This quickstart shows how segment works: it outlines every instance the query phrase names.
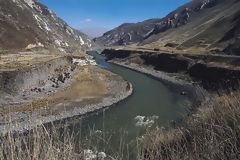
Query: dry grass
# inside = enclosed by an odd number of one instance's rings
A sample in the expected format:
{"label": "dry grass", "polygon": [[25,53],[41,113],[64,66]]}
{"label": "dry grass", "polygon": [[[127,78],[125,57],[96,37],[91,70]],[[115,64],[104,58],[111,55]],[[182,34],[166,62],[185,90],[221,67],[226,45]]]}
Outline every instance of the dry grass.
{"label": "dry grass", "polygon": [[74,136],[66,132],[61,133],[55,129],[48,130],[43,126],[36,126],[30,133],[26,134],[19,134],[10,132],[5,136],[0,138],[0,159],[9,160],[65,160],[82,159],[82,154],[75,154],[75,147]]}
{"label": "dry grass", "polygon": [[0,109],[0,113],[21,112],[25,112],[32,111],[48,106],[69,102],[73,102],[75,101],[80,102],[90,98],[98,100],[98,99],[107,95],[110,91],[108,87],[108,85],[105,80],[110,77],[114,77],[115,75],[110,72],[104,70],[94,66],[87,66],[83,68],[79,70],[79,71],[75,76],[71,85],[61,90],[59,90],[55,93],[52,93],[43,97],[33,100],[33,101],[15,105],[1,107]]}
{"label": "dry grass", "polygon": [[[147,160],[159,160],[163,159],[172,160],[186,159],[193,160],[197,159],[222,160],[230,159],[235,160],[240,159],[240,93],[236,92],[234,93],[220,96],[213,99],[200,106],[196,113],[187,118],[180,127],[165,129],[158,129],[157,131],[148,133],[143,140],[138,141],[137,149],[138,159]],[[43,126],[39,126],[34,128],[30,134],[24,135],[19,135],[15,133],[9,133],[4,137],[0,139],[0,159],[13,160],[13,159],[24,160],[58,160],[83,159],[83,150],[76,144],[76,134],[72,134],[68,131],[65,132],[64,126],[62,132],[55,128],[48,130]],[[125,144],[120,147],[119,153],[115,153],[116,157],[124,157],[123,152]],[[100,137],[103,142],[105,137]],[[92,141],[93,137],[88,140]]]}
{"label": "dry grass", "polygon": [[[156,131],[145,136],[144,140],[138,141],[138,159],[149,160],[156,160],[167,159],[171,160],[188,159],[192,160],[199,159],[217,159],[224,160],[229,159],[234,160],[240,158],[240,97],[240,93],[234,93],[214,98],[212,101],[202,105],[195,114],[192,115],[179,127],[167,129],[159,129]],[[68,131],[59,132],[59,129],[55,129],[47,130],[44,126],[40,126],[33,129],[32,133],[25,135],[19,135],[15,133],[9,133],[4,137],[0,139],[0,159],[38,160],[47,159],[54,160],[83,159],[83,154],[81,148],[76,145],[76,135]],[[123,155],[121,149],[116,155]]]}
{"label": "dry grass", "polygon": [[16,54],[10,54],[0,55],[0,67],[1,67],[0,71],[14,71],[20,68],[30,67],[39,63],[49,62],[50,61],[56,59],[64,57],[60,55],[56,55],[50,54],[51,55],[39,54],[34,54],[31,52],[26,52],[21,54],[20,53]]}
{"label": "dry grass", "polygon": [[142,159],[156,160],[161,159],[211,159],[211,160],[216,159],[224,160],[229,159],[234,160],[240,158],[240,93],[234,93],[230,95],[224,95],[216,98],[211,102],[209,102],[203,105],[198,109],[197,113],[191,116],[184,122],[183,127],[173,129],[157,131],[146,136],[146,137],[142,144],[141,157],[143,157]]}
{"label": "dry grass", "polygon": [[[9,160],[58,160],[83,159],[83,149],[81,149],[79,145],[80,141],[78,138],[78,133],[73,134],[69,131],[68,127],[63,127],[62,129],[67,131],[63,133],[53,126],[50,130],[45,128],[44,125],[37,126],[32,130],[30,134],[19,134],[16,132],[10,132],[2,138],[0,134],[0,160],[4,159]],[[10,108],[8,107],[0,109],[0,113],[1,112],[6,114],[10,112],[15,112],[32,111],[45,106],[56,103],[76,100],[76,101],[81,100],[82,103],[85,103],[85,98],[91,97],[96,98],[91,100],[91,103],[99,103],[94,101],[95,99],[100,102],[99,97],[104,96],[109,93],[109,89],[105,79],[109,78],[113,78],[118,77],[110,72],[100,69],[94,66],[87,66],[79,71],[79,73],[74,77],[74,81],[71,86],[48,97],[44,99],[37,100],[26,105],[18,106]],[[87,104],[91,104],[88,100]]]}
{"label": "dry grass", "polygon": [[[234,160],[240,159],[240,92],[235,92],[230,94],[219,96],[203,104],[198,109],[196,113],[187,118],[180,127],[165,129],[158,129],[157,131],[148,133],[143,140],[139,140],[137,145],[138,153],[138,159],[147,160],[159,160],[163,159],[176,160],[183,159],[196,160],[194,159],[224,160],[229,159]],[[83,154],[80,146],[76,146],[76,135],[68,131],[64,132],[59,132],[59,129],[55,129],[47,130],[44,126],[34,127],[31,134],[23,135],[19,135],[15,133],[9,133],[4,137],[0,139],[0,159],[13,160],[13,159],[26,160],[40,160],[44,159],[57,160],[83,159]],[[116,157],[124,157],[123,152],[124,148],[120,147],[120,150]],[[104,137],[99,137],[104,141]]]}
{"label": "dry grass", "polygon": [[49,102],[54,104],[55,103],[59,103],[77,101],[82,101],[87,98],[93,98],[104,97],[107,93],[108,95],[109,91],[107,87],[109,85],[105,82],[106,77],[112,76],[107,72],[105,73],[102,69],[101,71],[96,67],[92,66],[88,66],[83,69],[81,69],[79,73],[74,77],[74,80],[70,87],[66,88],[65,90],[61,91],[58,92],[48,99]]}
{"label": "dry grass", "polygon": [[[116,152],[110,144],[111,136],[106,138],[106,132],[98,132],[100,131],[93,128],[82,128],[82,125],[78,126],[81,122],[81,120],[71,121],[67,122],[63,120],[58,122],[45,125],[41,124],[37,125],[29,131],[25,130],[22,132],[14,131],[10,131],[5,135],[0,135],[0,160],[105,160],[109,159],[114,160],[127,160],[122,157],[126,157],[125,153],[126,147],[126,143],[124,133],[120,137],[119,146],[113,146],[120,149]],[[107,150],[113,155],[102,155]],[[9,127],[14,128],[10,123]],[[92,153],[86,152],[88,151],[92,151]],[[9,122],[11,119],[9,116]],[[101,151],[97,150],[101,148]]]}

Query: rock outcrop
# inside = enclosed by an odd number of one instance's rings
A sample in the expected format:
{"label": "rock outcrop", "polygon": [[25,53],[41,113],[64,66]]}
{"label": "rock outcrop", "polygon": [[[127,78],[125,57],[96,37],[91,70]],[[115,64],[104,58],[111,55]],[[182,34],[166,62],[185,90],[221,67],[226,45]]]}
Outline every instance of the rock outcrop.
{"label": "rock outcrop", "polygon": [[[232,90],[239,89],[240,69],[239,70],[240,57],[235,57],[216,55],[186,55],[167,53],[163,53],[151,51],[131,50],[116,50],[110,49],[112,50],[106,50],[102,52],[107,58],[109,60],[124,62],[127,64],[130,63],[140,63],[137,65],[144,66],[152,66],[156,70],[162,71],[170,73],[182,73],[191,77],[195,81],[199,81],[202,83],[203,87],[209,90],[219,90],[224,89]],[[138,58],[138,61],[134,60]]]}
{"label": "rock outcrop", "polygon": [[227,88],[231,90],[234,90],[239,89],[240,85],[239,84],[240,74],[240,70],[238,69],[230,68],[226,68],[218,66],[212,66],[208,64],[204,63],[196,63],[190,68],[188,72],[189,72],[190,76],[195,77],[193,78],[199,79],[201,80],[205,88],[211,89],[214,90],[223,90]]}
{"label": "rock outcrop", "polygon": [[148,55],[150,54],[141,55],[140,57],[144,60],[144,64],[147,65],[152,65],[157,70],[159,70],[172,73],[181,72],[186,72],[188,69],[190,65],[190,64],[194,61],[190,59],[180,55],[164,53],[159,53],[161,54],[156,54]]}

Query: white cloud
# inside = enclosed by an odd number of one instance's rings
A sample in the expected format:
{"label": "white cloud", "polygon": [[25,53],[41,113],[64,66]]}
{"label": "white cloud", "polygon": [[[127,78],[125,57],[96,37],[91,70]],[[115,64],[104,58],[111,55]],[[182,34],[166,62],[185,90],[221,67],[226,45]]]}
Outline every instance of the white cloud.
{"label": "white cloud", "polygon": [[91,18],[87,18],[85,19],[80,21],[80,23],[84,24],[89,23],[93,22],[92,21],[92,19]]}
{"label": "white cloud", "polygon": [[87,22],[92,22],[92,19],[88,18],[83,21]]}

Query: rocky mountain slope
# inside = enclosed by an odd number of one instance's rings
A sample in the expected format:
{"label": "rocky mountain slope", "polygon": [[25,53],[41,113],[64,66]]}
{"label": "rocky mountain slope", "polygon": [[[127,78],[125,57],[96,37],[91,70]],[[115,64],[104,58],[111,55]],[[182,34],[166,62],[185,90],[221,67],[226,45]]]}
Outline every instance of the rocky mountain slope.
{"label": "rocky mountain slope", "polygon": [[111,30],[112,31],[107,32],[101,37],[94,39],[94,41],[107,46],[116,45],[125,45],[127,44],[139,42],[143,40],[145,36],[152,32],[154,27],[156,23],[160,22],[160,19],[151,19],[142,22],[136,23],[127,23],[123,24],[115,29]]}
{"label": "rocky mountain slope", "polygon": [[3,50],[24,49],[41,48],[54,49],[61,52],[66,53],[82,52],[89,48],[93,45],[91,40],[87,36],[80,32],[72,28],[65,22],[49,9],[45,6],[35,0],[0,0],[0,49]]}
{"label": "rocky mountain slope", "polygon": [[[207,52],[233,54],[239,54],[240,48],[240,22],[240,0],[194,0],[178,8],[174,11],[169,14],[165,17],[155,23],[147,34],[143,38],[138,41],[133,41],[139,44],[137,46],[142,46],[153,49],[153,48],[161,50],[189,52],[189,51],[197,53]],[[126,44],[130,44],[132,41],[125,39],[127,38],[121,37],[116,39],[112,39],[110,35],[116,34],[115,30],[107,32],[104,36],[96,39],[106,45],[121,45],[121,43],[113,43],[115,44],[108,43],[111,38],[111,41],[116,41],[120,39],[124,39]],[[132,26],[138,24],[128,24],[128,29]],[[134,39],[134,35],[132,35],[132,39]]]}

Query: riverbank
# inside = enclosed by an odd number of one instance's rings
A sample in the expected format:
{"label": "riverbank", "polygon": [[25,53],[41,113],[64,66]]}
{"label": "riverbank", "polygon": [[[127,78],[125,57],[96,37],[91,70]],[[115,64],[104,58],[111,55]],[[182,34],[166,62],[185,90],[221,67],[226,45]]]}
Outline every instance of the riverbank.
{"label": "riverbank", "polygon": [[240,132],[239,128],[240,120],[240,110],[239,106],[240,102],[239,100],[240,96],[239,91],[237,91],[230,94],[224,94],[220,96],[216,96],[210,101],[199,106],[196,112],[185,118],[180,127],[177,126],[165,129],[159,129],[151,133],[144,135],[143,141],[139,142],[141,147],[140,157],[147,157],[150,159],[187,159],[191,160],[200,159],[232,159],[236,160],[239,159],[239,146]]}
{"label": "riverbank", "polygon": [[[2,105],[0,111],[1,118],[0,119],[0,133],[5,134],[8,132],[26,132],[36,126],[72,117],[77,116],[82,116],[106,108],[123,100],[132,94],[133,88],[131,84],[119,76],[110,72],[91,65],[87,65],[82,67],[78,66],[67,60],[66,68],[73,68],[73,64],[74,66],[74,71],[69,73],[64,70],[63,74],[60,71],[60,77],[57,73],[57,78],[52,85],[36,86],[37,90],[25,89],[25,93],[19,92],[20,93],[12,97],[16,100],[14,104],[6,105],[11,100],[5,101]],[[36,75],[35,70],[30,72],[32,76],[28,78],[19,74],[18,78],[28,82],[33,82]],[[38,75],[44,78],[46,77],[44,70],[41,70],[41,67],[38,67],[37,71],[40,71]],[[17,83],[13,87],[22,88],[31,84],[29,83],[25,84]],[[60,79],[61,75],[68,75],[69,78]],[[6,98],[5,94],[1,94],[2,98]],[[22,96],[23,100],[17,102]],[[68,71],[71,69],[65,69]]]}
{"label": "riverbank", "polygon": [[198,55],[182,53],[167,53],[160,51],[151,51],[134,49],[123,48],[125,49],[105,49],[102,53],[106,58],[108,60],[112,60],[114,59],[119,61],[128,64],[134,63],[140,66],[151,66],[154,70],[161,71],[171,74],[180,75],[184,75],[183,78],[188,77],[188,79],[193,80],[200,83],[201,86],[205,89],[212,92],[216,92],[220,89],[225,90],[236,90],[240,88],[239,84],[240,74],[240,70],[239,66],[240,58],[236,56],[232,56],[215,54],[208,54]]}
{"label": "riverbank", "polygon": [[[203,96],[207,98],[196,106],[192,112],[181,121],[180,125],[175,125],[165,128],[159,128],[152,132],[144,135],[139,141],[140,151],[139,156],[143,159],[188,159],[192,160],[197,159],[239,159],[239,145],[240,134],[239,126],[240,122],[239,95],[239,85],[238,81],[239,77],[238,63],[230,63],[235,62],[240,58],[231,57],[217,56],[210,55],[210,56],[205,55],[197,57],[190,55],[185,55],[185,58],[179,58],[179,55],[173,55],[140,53],[138,51],[124,52],[121,57],[119,54],[118,57],[110,53],[109,54],[112,63],[155,77],[159,78],[168,83],[172,83],[176,85],[183,85],[187,84],[192,85],[196,85],[187,79],[185,82],[185,76],[180,76],[187,73],[190,78],[198,82],[199,82],[200,88],[206,88],[205,92],[202,92]],[[176,68],[169,61],[164,62],[164,57],[171,61],[175,61],[179,64],[180,68]],[[167,71],[169,73],[158,71],[162,69]],[[192,59],[185,59],[187,57],[194,58]],[[205,60],[202,62],[195,62],[201,60]]]}
{"label": "riverbank", "polygon": [[198,84],[194,82],[187,77],[185,77],[181,74],[169,74],[165,72],[155,70],[150,66],[138,65],[140,64],[126,62],[117,60],[114,59],[107,62],[117,65],[136,71],[144,74],[160,81],[168,87],[172,89],[174,91],[178,93],[183,96],[187,96],[192,103],[192,109],[200,105],[202,103],[201,102],[209,100],[209,93],[203,88]]}

